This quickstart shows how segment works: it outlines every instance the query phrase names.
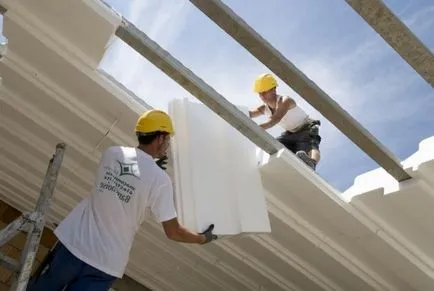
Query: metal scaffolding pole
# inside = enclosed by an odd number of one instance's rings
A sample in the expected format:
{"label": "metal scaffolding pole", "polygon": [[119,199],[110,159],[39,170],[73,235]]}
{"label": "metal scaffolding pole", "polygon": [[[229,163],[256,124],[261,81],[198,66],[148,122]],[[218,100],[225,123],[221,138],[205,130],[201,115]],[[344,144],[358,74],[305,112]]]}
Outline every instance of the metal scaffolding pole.
{"label": "metal scaffolding pole", "polygon": [[[398,181],[404,181],[412,177],[402,168],[399,161],[377,140],[331,98],[301,72],[287,59],[249,26],[238,16],[220,1],[214,0],[190,0],[193,4],[261,61],[320,112],[366,153]],[[271,154],[275,153],[282,145],[277,145],[272,137],[258,126],[199,78],[127,20],[123,19],[122,23],[116,32],[117,36],[186,89],[252,141],[267,152]]]}
{"label": "metal scaffolding pole", "polygon": [[387,43],[429,84],[434,88],[434,55],[396,15],[388,8],[384,1],[378,0],[345,0],[349,6],[353,8]]}
{"label": "metal scaffolding pole", "polygon": [[23,231],[27,232],[27,239],[19,262],[1,253],[0,254],[0,263],[14,273],[11,290],[18,291],[25,291],[31,274],[33,264],[45,224],[45,215],[48,209],[55,187],[65,151],[66,145],[61,143],[56,146],[55,153],[49,163],[48,167],[41,189],[40,196],[34,211],[24,213],[6,227],[0,231],[0,247],[19,233]]}

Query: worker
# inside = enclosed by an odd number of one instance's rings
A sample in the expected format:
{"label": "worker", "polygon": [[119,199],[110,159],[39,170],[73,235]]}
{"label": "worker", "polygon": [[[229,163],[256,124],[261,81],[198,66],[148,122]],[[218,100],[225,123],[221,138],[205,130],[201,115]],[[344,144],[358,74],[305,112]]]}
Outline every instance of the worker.
{"label": "worker", "polygon": [[278,95],[276,89],[278,85],[276,80],[272,74],[267,73],[263,73],[256,78],[253,88],[254,92],[258,94],[263,103],[255,109],[249,111],[249,117],[254,118],[265,115],[269,118],[259,125],[266,130],[276,125],[281,126],[285,131],[276,139],[291,151],[305,163],[315,171],[320,158],[320,152],[319,147],[321,140],[319,132],[320,121],[312,119],[303,109],[299,107],[293,99],[287,96]]}
{"label": "worker", "polygon": [[89,196],[82,200],[56,228],[54,232],[59,241],[46,268],[39,277],[30,282],[27,290],[32,291],[46,290],[55,291],[64,290],[68,291],[89,290],[97,291],[110,289],[115,280],[123,276],[128,260],[134,237],[149,210],[156,220],[160,223],[168,239],[178,242],[198,244],[206,244],[218,238],[213,232],[214,224],[201,233],[192,232],[180,224],[174,204],[174,196],[171,179],[161,166],[161,161],[167,160],[166,152],[169,146],[171,137],[174,133],[173,125],[170,117],[165,112],[158,110],[149,110],[139,117],[135,130],[138,141],[138,147],[114,146],[110,147],[103,152],[97,169],[95,181]]}

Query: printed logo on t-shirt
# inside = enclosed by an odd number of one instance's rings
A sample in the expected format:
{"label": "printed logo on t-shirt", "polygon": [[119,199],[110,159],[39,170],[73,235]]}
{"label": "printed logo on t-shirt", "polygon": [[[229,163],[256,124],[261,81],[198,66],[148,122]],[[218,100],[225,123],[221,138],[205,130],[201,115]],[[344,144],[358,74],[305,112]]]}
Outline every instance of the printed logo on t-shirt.
{"label": "printed logo on t-shirt", "polygon": [[120,166],[120,171],[119,176],[127,175],[131,175],[135,177],[139,177],[138,165],[137,162],[133,163],[123,163],[119,161],[118,162]]}
{"label": "printed logo on t-shirt", "polygon": [[108,167],[104,167],[104,175],[103,180],[99,184],[99,191],[106,191],[111,192],[118,196],[121,201],[128,203],[133,195],[135,191],[135,187],[120,177],[125,176],[132,176],[139,179],[139,172],[137,163],[123,163],[118,160],[119,168],[115,169]]}

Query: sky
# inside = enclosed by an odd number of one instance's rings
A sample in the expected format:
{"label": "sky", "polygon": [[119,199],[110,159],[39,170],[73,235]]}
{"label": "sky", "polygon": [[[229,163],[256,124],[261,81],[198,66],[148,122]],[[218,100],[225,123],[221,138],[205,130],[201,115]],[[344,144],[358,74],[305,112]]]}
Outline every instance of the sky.
{"label": "sky", "polygon": [[[265,7],[263,1],[251,0],[247,6],[245,1],[225,0],[226,4],[308,76],[366,128],[401,161],[416,151],[421,140],[434,134],[434,91],[354,10],[341,0],[312,0],[306,1],[284,0],[269,0]],[[115,9],[235,105],[252,107],[259,105],[259,99],[251,90],[254,78],[261,73],[270,71],[187,0],[132,0],[128,1],[106,0]],[[356,176],[379,166],[289,87],[280,82],[278,92],[292,97],[312,116],[321,120],[321,159],[316,172],[340,192],[351,186]],[[164,109],[172,98],[192,97],[189,93],[120,41],[113,44],[102,63],[102,68],[112,75],[151,105]],[[429,0],[397,0],[385,2],[432,51],[434,47],[434,3]],[[281,129],[275,128],[269,133],[275,136],[280,133]]]}
{"label": "sky", "polygon": [[[396,156],[401,161],[416,151],[421,140],[434,135],[434,91],[357,13],[342,0],[312,0],[306,1],[284,0],[269,0],[265,6],[264,1],[254,0],[247,1],[225,0],[224,2],[337,102]],[[258,74],[270,71],[187,0],[104,0],[110,5],[235,105],[251,107],[259,105],[259,98],[252,91],[253,80]],[[290,96],[313,117],[321,120],[321,160],[317,168],[318,174],[340,192],[351,186],[356,176],[378,167],[378,165],[289,87],[279,80],[278,94]],[[188,97],[195,100],[189,93],[129,47],[118,40],[111,44],[100,67],[154,107],[166,109],[168,102],[174,98]],[[385,2],[399,18],[433,51],[434,45],[434,5],[432,0],[390,0]],[[274,136],[280,133],[281,129],[275,128],[269,131]]]}

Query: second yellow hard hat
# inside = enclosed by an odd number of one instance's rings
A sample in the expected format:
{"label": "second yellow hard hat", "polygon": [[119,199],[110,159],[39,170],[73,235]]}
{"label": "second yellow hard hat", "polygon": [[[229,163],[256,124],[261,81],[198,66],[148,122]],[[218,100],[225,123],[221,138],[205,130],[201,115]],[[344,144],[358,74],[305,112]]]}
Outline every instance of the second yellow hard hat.
{"label": "second yellow hard hat", "polygon": [[267,91],[278,86],[276,79],[271,74],[267,73],[263,73],[257,77],[254,83],[254,89],[253,87],[254,92],[259,93]]}

